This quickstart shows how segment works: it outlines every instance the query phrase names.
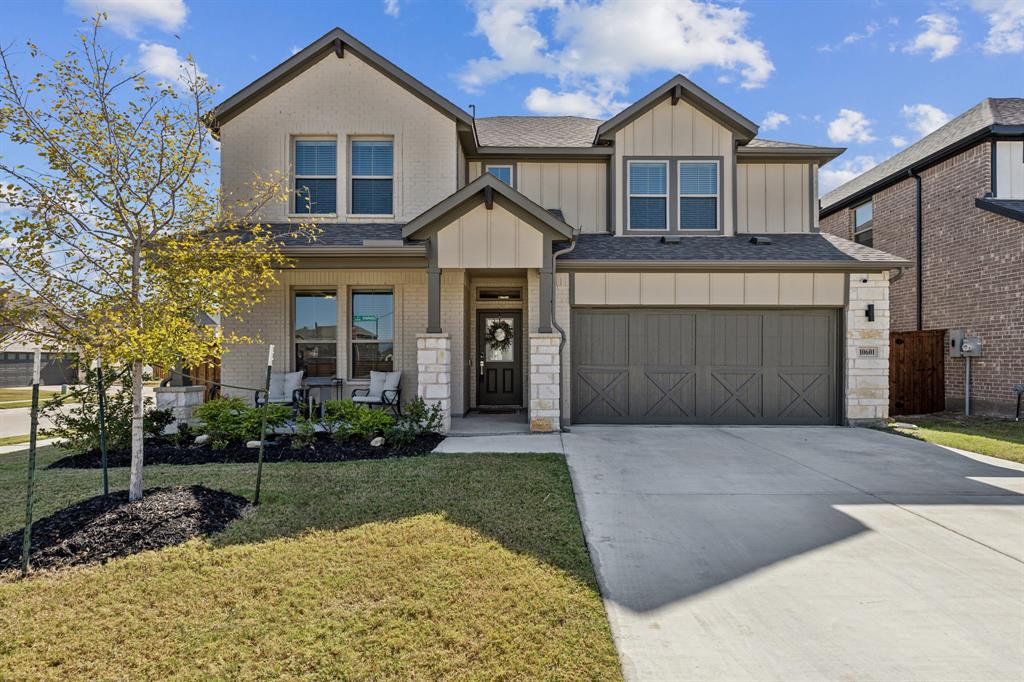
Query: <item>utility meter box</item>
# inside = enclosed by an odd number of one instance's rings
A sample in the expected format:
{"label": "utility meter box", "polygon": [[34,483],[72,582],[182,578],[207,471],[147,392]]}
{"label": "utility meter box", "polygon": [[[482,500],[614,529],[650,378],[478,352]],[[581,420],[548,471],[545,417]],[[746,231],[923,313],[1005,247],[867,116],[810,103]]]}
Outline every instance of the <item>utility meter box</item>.
{"label": "utility meter box", "polygon": [[982,346],[980,338],[976,337],[966,337],[962,329],[954,329],[949,332],[950,345],[949,348],[950,357],[956,358],[965,357],[982,357]]}

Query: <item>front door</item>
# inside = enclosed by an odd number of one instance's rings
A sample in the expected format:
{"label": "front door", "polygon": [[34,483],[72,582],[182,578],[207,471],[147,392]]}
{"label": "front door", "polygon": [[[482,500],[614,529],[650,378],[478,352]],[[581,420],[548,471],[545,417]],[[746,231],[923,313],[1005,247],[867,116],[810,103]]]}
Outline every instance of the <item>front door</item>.
{"label": "front door", "polygon": [[522,345],[521,312],[517,311],[499,312],[478,312],[477,327],[478,334],[477,345],[478,352],[477,365],[477,406],[522,406]]}

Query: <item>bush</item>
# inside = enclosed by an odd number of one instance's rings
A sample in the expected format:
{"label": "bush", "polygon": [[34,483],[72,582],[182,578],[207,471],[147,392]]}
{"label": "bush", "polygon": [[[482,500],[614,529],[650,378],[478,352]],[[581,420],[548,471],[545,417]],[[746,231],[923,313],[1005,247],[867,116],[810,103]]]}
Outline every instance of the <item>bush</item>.
{"label": "bush", "polygon": [[435,403],[428,407],[422,397],[417,397],[404,406],[402,415],[392,427],[388,429],[385,435],[388,442],[395,445],[402,446],[409,445],[422,435],[440,432],[442,419],[440,405]]}
{"label": "bush", "polygon": [[299,420],[290,439],[289,446],[296,450],[314,446],[316,442],[316,422],[312,419],[307,418]]}
{"label": "bush", "polygon": [[[215,449],[222,449],[233,443],[242,443],[259,438],[262,418],[262,408],[250,406],[240,398],[219,398],[207,402],[197,408],[194,414],[201,423],[200,431],[211,437],[211,446]],[[270,404],[267,408],[267,431],[283,425],[292,415],[291,409],[286,406]]]}
{"label": "bush", "polygon": [[[99,394],[95,369],[87,369],[85,381],[65,396],[56,396],[46,401],[41,410],[42,415],[51,421],[52,426],[44,431],[44,436],[58,438],[58,447],[75,452],[91,452],[99,449]],[[109,373],[105,378],[106,397],[105,404],[105,423],[107,448],[112,451],[130,450],[131,444],[132,392],[130,373],[126,372],[121,374]],[[147,398],[144,403],[144,435],[148,437],[159,436],[174,419],[170,411],[152,409],[152,399]],[[64,410],[62,405],[76,399],[80,403]],[[114,391],[108,390],[119,380],[121,385]]]}
{"label": "bush", "polygon": [[375,410],[366,405],[355,403],[349,399],[339,401],[325,401],[324,408],[324,421],[333,436],[337,441],[342,442],[350,437],[355,437],[370,440],[379,435],[385,434],[394,424],[394,419],[387,413],[379,410]]}

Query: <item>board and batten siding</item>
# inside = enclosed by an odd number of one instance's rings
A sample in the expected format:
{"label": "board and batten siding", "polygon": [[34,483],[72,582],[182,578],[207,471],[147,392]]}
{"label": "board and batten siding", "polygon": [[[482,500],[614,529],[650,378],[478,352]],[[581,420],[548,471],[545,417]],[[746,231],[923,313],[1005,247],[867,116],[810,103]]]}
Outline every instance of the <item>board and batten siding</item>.
{"label": "board and batten siding", "polygon": [[438,231],[438,264],[440,268],[538,268],[542,266],[544,238],[538,230],[496,203],[489,211],[484,204],[479,204]]}
{"label": "board and batten siding", "polygon": [[996,197],[1002,199],[1024,199],[1024,141],[998,141],[996,151]]}
{"label": "board and batten siding", "polygon": [[843,306],[845,302],[845,276],[841,273],[741,273],[719,272],[655,273],[600,273],[574,272],[573,305],[598,305],[621,306],[629,305],[756,306]]}
{"label": "board and batten siding", "polygon": [[737,168],[737,232],[742,233],[776,233],[809,232],[815,224],[816,210],[815,182],[816,166],[811,164],[791,163],[738,163]]}
{"label": "board and batten siding", "polygon": [[486,161],[474,160],[469,162],[469,182],[481,175],[483,167],[489,164],[502,165],[509,164],[515,167],[515,184],[517,190],[545,209],[560,209],[564,215],[566,223],[586,233],[607,232],[606,212],[607,208],[607,164],[602,161]]}
{"label": "board and batten siding", "polygon": [[625,205],[624,195],[623,160],[628,157],[650,156],[659,157],[722,157],[723,203],[723,234],[730,235],[734,233],[733,186],[735,160],[735,146],[733,133],[682,99],[674,107],[668,96],[662,101],[615,132],[614,172],[615,176],[615,232],[622,233],[625,223],[624,217]]}

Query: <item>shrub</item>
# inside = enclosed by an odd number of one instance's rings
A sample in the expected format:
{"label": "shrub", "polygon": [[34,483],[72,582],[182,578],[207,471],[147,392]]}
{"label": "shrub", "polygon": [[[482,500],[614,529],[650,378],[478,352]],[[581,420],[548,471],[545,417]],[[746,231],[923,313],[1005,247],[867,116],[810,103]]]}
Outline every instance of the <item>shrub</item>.
{"label": "shrub", "polygon": [[312,419],[306,418],[298,421],[289,442],[291,448],[296,450],[314,446],[316,441],[316,422]]}
{"label": "shrub", "polygon": [[[45,402],[40,413],[51,421],[52,426],[44,431],[44,435],[58,439],[57,446],[75,452],[91,452],[99,449],[99,394],[95,369],[87,369],[84,383],[77,386],[67,395],[54,397]],[[107,446],[110,451],[130,450],[131,442],[132,396],[130,374],[126,371],[120,375],[110,372],[105,378],[106,397],[104,414]],[[144,435],[148,437],[160,435],[174,419],[169,410],[152,410],[152,399],[147,398],[144,404]],[[62,409],[70,400],[77,400],[79,404]],[[114,383],[120,381],[120,386],[115,390],[110,390]]]}
{"label": "shrub", "polygon": [[388,431],[385,435],[388,442],[400,446],[406,446],[411,444],[420,436],[431,433],[436,433],[440,431],[442,419],[440,405],[435,403],[428,407],[422,397],[417,397],[404,406],[402,415]]}
{"label": "shrub", "polygon": [[352,437],[370,440],[379,435],[383,435],[394,424],[394,419],[386,412],[372,409],[368,406],[355,403],[350,400],[325,401],[325,415],[324,420],[335,439],[340,442]]}
{"label": "shrub", "polygon": [[[200,431],[211,437],[211,446],[215,449],[222,449],[232,443],[241,443],[259,438],[262,418],[262,408],[250,406],[240,398],[218,398],[207,402],[197,408],[194,413],[201,423]],[[293,412],[287,406],[270,404],[267,408],[267,431],[285,424]]]}

